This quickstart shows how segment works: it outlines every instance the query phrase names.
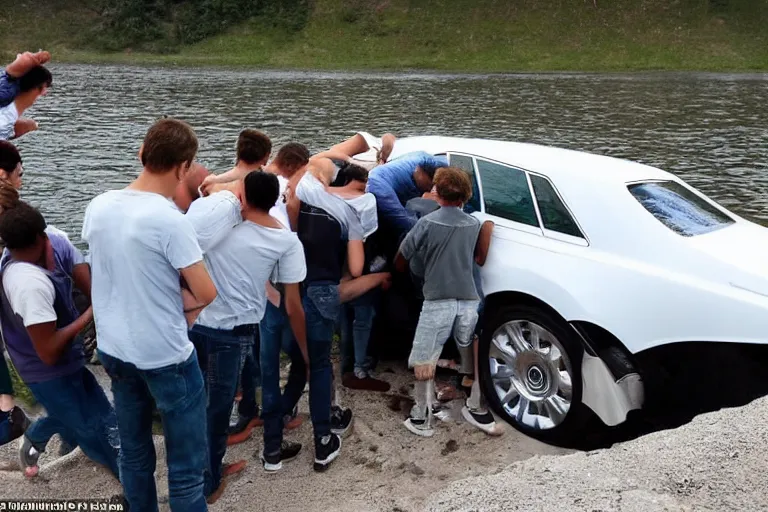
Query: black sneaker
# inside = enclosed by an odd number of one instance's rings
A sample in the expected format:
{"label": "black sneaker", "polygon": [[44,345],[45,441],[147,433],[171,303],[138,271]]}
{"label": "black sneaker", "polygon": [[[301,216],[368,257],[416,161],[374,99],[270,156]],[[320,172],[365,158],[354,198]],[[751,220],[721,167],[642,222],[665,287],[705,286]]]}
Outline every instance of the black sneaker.
{"label": "black sneaker", "polygon": [[286,441],[282,441],[280,453],[272,455],[265,455],[262,450],[259,456],[265,471],[270,472],[275,472],[281,470],[283,462],[288,462],[295,459],[301,451],[302,447],[301,443],[294,443]]}
{"label": "black sneaker", "polygon": [[490,412],[484,410],[482,411],[474,411],[465,406],[462,409],[462,415],[467,422],[491,436],[499,436],[503,434],[503,428],[501,428],[497,425],[493,416]]}
{"label": "black sneaker", "polygon": [[341,448],[341,438],[335,434],[326,436],[316,443],[315,451],[316,451],[314,466],[314,470],[320,472],[325,471],[328,467],[339,455]]}
{"label": "black sneaker", "polygon": [[24,434],[27,429],[31,424],[31,422],[23,410],[16,405],[8,414],[10,425],[10,435],[8,441],[9,442],[19,438]]}
{"label": "black sneaker", "polygon": [[353,415],[351,409],[343,409],[339,406],[332,406],[331,411],[331,432],[339,436],[344,435],[349,429],[352,423]]}

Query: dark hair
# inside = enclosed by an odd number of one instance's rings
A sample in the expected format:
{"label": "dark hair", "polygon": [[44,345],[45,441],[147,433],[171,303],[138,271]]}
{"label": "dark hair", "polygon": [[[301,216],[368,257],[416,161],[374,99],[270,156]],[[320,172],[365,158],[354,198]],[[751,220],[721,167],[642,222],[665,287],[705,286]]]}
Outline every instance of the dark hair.
{"label": "dark hair", "polygon": [[369,174],[368,170],[361,166],[350,163],[346,163],[340,167],[336,180],[334,182],[334,186],[343,186],[353,181],[357,181],[363,183],[367,183]]}
{"label": "dark hair", "polygon": [[292,173],[304,166],[308,164],[310,155],[309,150],[303,144],[297,143],[288,143],[281,147],[275,159],[274,163],[279,167]]}
{"label": "dark hair", "polygon": [[45,235],[46,223],[45,219],[39,211],[25,202],[19,202],[16,206],[5,211],[0,216],[0,238],[9,250],[24,249],[28,248],[34,245],[38,238],[38,236]]}
{"label": "dark hair", "polygon": [[472,186],[469,177],[465,171],[456,167],[442,167],[436,171],[433,182],[438,196],[446,201],[466,203],[472,196]]}
{"label": "dark hair", "polygon": [[20,92],[25,92],[43,87],[51,87],[53,80],[52,75],[48,69],[43,66],[39,65],[31,69],[19,78],[19,86]]}
{"label": "dark hair", "polygon": [[272,149],[272,145],[271,141],[267,135],[260,131],[251,129],[246,129],[241,132],[238,138],[236,155],[237,159],[248,164],[253,164],[261,161],[268,157]]}
{"label": "dark hair", "polygon": [[279,196],[279,182],[276,175],[262,171],[252,171],[244,178],[244,187],[246,203],[252,207],[267,212],[276,204]]}
{"label": "dark hair", "polygon": [[425,163],[419,166],[429,177],[429,178],[434,180],[435,175],[437,170],[438,170],[439,166],[431,163]]}
{"label": "dark hair", "polygon": [[16,168],[18,164],[22,162],[22,159],[18,150],[13,144],[7,141],[0,140],[0,170],[3,170],[9,173],[13,172]]}
{"label": "dark hair", "polygon": [[157,121],[148,131],[144,139],[141,160],[142,165],[151,172],[160,173],[167,172],[179,165],[190,164],[194,161],[198,148],[198,141],[194,131],[187,123],[177,120],[169,118]]}

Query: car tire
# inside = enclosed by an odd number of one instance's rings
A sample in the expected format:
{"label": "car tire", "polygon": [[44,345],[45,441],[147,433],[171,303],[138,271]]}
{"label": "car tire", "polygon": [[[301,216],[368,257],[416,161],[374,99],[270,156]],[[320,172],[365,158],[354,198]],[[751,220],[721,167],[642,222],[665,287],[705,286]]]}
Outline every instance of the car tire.
{"label": "car tire", "polygon": [[[546,309],[527,305],[505,305],[486,312],[479,348],[479,368],[481,382],[486,399],[493,411],[516,429],[532,437],[552,444],[570,445],[581,432],[586,420],[582,397],[581,366],[584,348],[564,320]],[[513,338],[518,340],[521,333],[531,350],[521,345],[518,352],[513,347]],[[534,336],[538,341],[538,350],[534,350]]]}

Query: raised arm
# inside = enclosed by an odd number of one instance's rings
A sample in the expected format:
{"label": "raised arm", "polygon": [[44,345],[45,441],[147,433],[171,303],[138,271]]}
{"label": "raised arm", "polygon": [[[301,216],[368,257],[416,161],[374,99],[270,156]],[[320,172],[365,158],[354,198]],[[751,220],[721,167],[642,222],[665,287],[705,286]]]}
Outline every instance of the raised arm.
{"label": "raised arm", "polygon": [[40,51],[35,53],[27,52],[17,55],[17,58],[5,68],[8,75],[15,78],[19,78],[36,66],[46,64],[51,58],[50,52],[45,51]]}

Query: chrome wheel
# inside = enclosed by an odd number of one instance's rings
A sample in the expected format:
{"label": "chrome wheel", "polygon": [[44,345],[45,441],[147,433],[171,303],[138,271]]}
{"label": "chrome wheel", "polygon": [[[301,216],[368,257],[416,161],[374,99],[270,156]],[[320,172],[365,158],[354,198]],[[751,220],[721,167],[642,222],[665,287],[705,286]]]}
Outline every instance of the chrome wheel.
{"label": "chrome wheel", "polygon": [[489,360],[491,383],[505,412],[522,426],[538,430],[548,430],[556,427],[564,421],[571,407],[573,398],[572,378],[573,372],[567,353],[555,335],[541,325],[525,320],[514,320],[503,324],[493,334],[489,349]]}

